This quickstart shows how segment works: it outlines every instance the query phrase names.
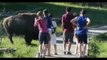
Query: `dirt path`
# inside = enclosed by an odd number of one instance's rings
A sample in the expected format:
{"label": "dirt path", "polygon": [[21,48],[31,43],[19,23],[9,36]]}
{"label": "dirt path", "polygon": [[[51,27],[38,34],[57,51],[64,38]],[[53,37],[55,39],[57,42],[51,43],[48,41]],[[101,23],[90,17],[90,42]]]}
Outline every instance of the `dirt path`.
{"label": "dirt path", "polygon": [[[71,51],[72,55],[64,55],[63,50],[63,42],[62,35],[61,37],[57,37],[57,47],[58,55],[56,55],[52,54],[52,56],[48,56],[45,58],[79,58],[79,55],[77,54],[75,54],[77,45],[76,46],[76,41],[77,41],[75,37],[74,36],[74,40],[75,44],[74,42],[73,45],[71,47]],[[100,26],[102,27],[98,27],[90,29],[88,35],[88,39],[92,37],[94,35],[96,35],[102,33],[107,33],[107,26]],[[54,53],[54,50],[52,46],[51,51],[52,52]],[[87,51],[88,51],[88,44],[87,46]],[[87,53],[88,53],[88,52],[87,52]]]}

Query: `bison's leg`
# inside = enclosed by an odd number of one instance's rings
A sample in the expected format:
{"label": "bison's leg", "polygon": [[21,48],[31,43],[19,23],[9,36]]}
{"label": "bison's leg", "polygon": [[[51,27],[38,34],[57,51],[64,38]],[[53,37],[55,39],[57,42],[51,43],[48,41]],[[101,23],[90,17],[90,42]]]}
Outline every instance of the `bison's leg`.
{"label": "bison's leg", "polygon": [[12,39],[13,33],[9,34],[8,33],[8,38],[9,38],[11,43],[13,44],[14,43]]}
{"label": "bison's leg", "polygon": [[8,27],[7,29],[5,29],[8,35],[8,37],[11,43],[13,44],[14,43],[12,39],[13,33]]}
{"label": "bison's leg", "polygon": [[31,36],[25,35],[25,40],[28,46],[29,44],[30,46],[32,39],[29,37]]}

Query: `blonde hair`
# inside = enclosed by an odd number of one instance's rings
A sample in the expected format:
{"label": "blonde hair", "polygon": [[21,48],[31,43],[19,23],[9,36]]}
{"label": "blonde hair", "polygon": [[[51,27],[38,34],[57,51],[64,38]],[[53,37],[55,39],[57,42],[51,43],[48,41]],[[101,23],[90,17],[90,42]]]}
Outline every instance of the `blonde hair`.
{"label": "blonde hair", "polygon": [[37,16],[41,16],[42,15],[42,11],[38,11],[37,14]]}

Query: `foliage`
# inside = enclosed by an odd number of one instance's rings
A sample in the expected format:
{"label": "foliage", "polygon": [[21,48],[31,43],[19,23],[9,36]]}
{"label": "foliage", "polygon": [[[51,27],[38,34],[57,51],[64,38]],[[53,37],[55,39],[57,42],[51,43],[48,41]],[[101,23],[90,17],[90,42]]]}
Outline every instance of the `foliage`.
{"label": "foliage", "polygon": [[105,32],[104,34],[100,34],[96,36],[92,37],[92,40],[90,40],[89,47],[89,57],[95,58],[96,56],[96,58],[101,57],[107,57],[107,46],[106,48],[107,40],[107,34]]}
{"label": "foliage", "polygon": [[90,39],[89,48],[88,56],[91,58],[96,58],[100,53],[99,43],[94,37],[91,41]]}

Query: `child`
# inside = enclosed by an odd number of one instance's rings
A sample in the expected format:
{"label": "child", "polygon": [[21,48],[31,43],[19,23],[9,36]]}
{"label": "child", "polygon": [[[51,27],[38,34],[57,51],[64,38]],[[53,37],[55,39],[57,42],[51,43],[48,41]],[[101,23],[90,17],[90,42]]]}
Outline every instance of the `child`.
{"label": "child", "polygon": [[55,19],[54,19],[52,14],[50,14],[51,20],[52,20],[53,28],[51,34],[51,38],[50,42],[53,46],[54,44],[55,53],[53,54],[57,55],[57,51],[56,38],[56,31],[57,25],[55,21]]}
{"label": "child", "polygon": [[[37,26],[39,30],[39,40],[40,44],[39,51],[40,51],[38,55],[40,55],[41,58],[45,58],[46,52],[48,48],[49,39],[49,35],[47,25],[47,21],[43,19],[42,18],[42,12],[40,10],[37,14],[37,18],[35,18],[34,28],[35,27]],[[43,45],[43,43],[44,43],[44,44]]]}

